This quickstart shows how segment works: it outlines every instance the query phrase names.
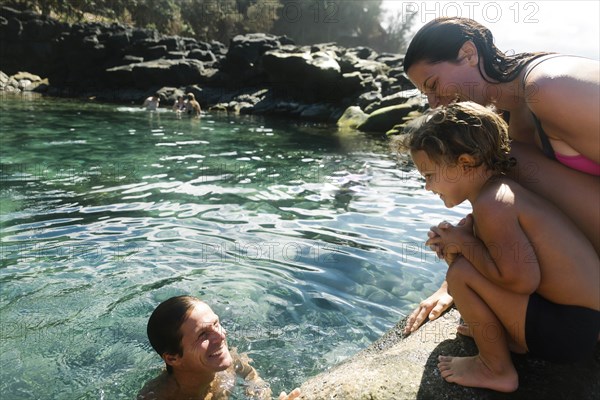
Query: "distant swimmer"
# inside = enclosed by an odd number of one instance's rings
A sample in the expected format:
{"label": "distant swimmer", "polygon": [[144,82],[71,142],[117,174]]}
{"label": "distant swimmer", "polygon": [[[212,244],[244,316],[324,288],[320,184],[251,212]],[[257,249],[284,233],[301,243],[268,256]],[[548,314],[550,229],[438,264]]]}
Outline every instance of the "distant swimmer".
{"label": "distant swimmer", "polygon": [[151,96],[147,98],[146,98],[142,106],[146,108],[146,110],[153,111],[157,110],[159,106],[160,100],[158,94],[155,94]]}
{"label": "distant swimmer", "polygon": [[186,104],[186,112],[191,115],[195,115],[196,117],[200,117],[201,112],[201,108],[199,103],[195,100],[195,97],[193,93],[189,93],[187,94],[188,100]]}
{"label": "distant swimmer", "polygon": [[178,96],[172,108],[174,112],[182,112],[186,110],[187,108],[187,102],[184,98],[184,96]]}

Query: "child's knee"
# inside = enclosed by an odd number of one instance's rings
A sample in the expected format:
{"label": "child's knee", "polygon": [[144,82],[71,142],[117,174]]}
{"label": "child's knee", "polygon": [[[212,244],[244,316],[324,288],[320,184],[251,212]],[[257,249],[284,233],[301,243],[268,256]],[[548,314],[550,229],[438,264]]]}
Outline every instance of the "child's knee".
{"label": "child's knee", "polygon": [[448,270],[447,272],[446,279],[449,286],[454,286],[455,284],[459,284],[464,283],[471,274],[476,273],[476,271],[470,262],[463,258],[461,258],[456,260]]}

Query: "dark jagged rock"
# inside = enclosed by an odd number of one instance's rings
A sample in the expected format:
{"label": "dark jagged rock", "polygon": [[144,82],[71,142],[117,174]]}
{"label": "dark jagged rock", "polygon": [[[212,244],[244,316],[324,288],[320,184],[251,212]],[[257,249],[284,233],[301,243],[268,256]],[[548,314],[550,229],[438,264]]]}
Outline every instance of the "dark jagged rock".
{"label": "dark jagged rock", "polygon": [[45,92],[48,88],[48,81],[36,75],[26,72],[20,72],[9,77],[8,75],[1,71],[0,72],[0,91],[13,92],[33,92],[33,91],[41,93]]}
{"label": "dark jagged rock", "polygon": [[[358,105],[371,111],[390,105],[382,100],[410,85],[401,68],[402,55],[380,54],[367,47],[343,48],[334,43],[323,43],[297,47],[288,37],[259,33],[240,35],[233,38],[228,47],[218,41],[199,42],[192,38],[162,35],[155,30],[134,28],[116,23],[76,23],[71,25],[29,12],[0,7],[0,69],[12,76],[19,71],[28,71],[49,79],[49,95],[79,96],[140,102],[145,98],[131,98],[137,94],[144,96],[163,87],[196,87],[204,93],[196,96],[205,108],[219,104],[219,109],[248,113],[271,113],[318,121],[336,122],[347,107]],[[238,97],[249,91],[263,91],[261,96]],[[369,129],[381,129],[372,123]]]}
{"label": "dark jagged rock", "polygon": [[383,98],[372,98],[373,101],[368,104],[365,104],[364,109],[365,113],[371,113],[376,110],[390,106],[399,105],[404,104],[421,95],[415,88],[414,90],[402,91],[397,92],[392,95],[387,96]]}
{"label": "dark jagged rock", "polygon": [[338,100],[348,95],[341,86],[345,81],[335,55],[330,52],[317,52],[313,53],[305,52],[291,53],[275,51],[270,51],[263,56],[263,66],[270,82],[279,87],[288,88],[290,96],[309,101],[318,101],[318,99],[333,100]]}
{"label": "dark jagged rock", "polygon": [[195,59],[200,61],[209,62],[213,62],[217,60],[216,57],[211,51],[198,49],[194,49],[190,51],[189,52],[187,57],[191,59]]}
{"label": "dark jagged rock", "polygon": [[255,68],[258,64],[263,54],[270,50],[278,48],[281,44],[278,37],[270,34],[256,33],[257,34],[240,35],[236,36],[232,39],[225,59],[222,65],[223,71],[231,73],[241,73]]}
{"label": "dark jagged rock", "polygon": [[143,88],[151,86],[178,86],[191,84],[205,81],[208,77],[204,70],[203,65],[200,61],[187,59],[173,60],[162,59],[158,60],[132,64],[110,68],[107,71],[109,78],[114,86],[118,86],[123,85],[131,87]]}

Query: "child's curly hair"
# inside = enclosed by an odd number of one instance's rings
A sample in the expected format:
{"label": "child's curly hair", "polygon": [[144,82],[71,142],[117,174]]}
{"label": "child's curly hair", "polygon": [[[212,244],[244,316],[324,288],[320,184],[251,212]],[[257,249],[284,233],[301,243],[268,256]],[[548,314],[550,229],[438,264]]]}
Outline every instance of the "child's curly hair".
{"label": "child's curly hair", "polygon": [[509,157],[510,143],[507,123],[491,109],[472,102],[458,102],[443,107],[430,110],[422,116],[410,122],[406,127],[403,134],[393,139],[392,147],[398,154],[423,150],[431,160],[439,164],[455,165],[460,155],[465,154],[471,155],[477,162],[475,166],[485,165],[488,169],[500,174],[504,173],[515,164],[515,159]]}

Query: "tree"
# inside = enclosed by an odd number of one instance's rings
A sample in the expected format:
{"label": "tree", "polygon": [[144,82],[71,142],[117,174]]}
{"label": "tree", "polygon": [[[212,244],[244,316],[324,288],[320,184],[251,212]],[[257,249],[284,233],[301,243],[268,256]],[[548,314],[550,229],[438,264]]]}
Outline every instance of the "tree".
{"label": "tree", "polygon": [[273,32],[280,35],[288,35],[300,44],[307,44],[329,42],[335,42],[344,46],[369,45],[384,33],[378,19],[381,13],[381,0],[351,1],[313,0],[282,0],[282,8],[279,17],[274,25]]}
{"label": "tree", "polygon": [[133,1],[134,7],[127,7],[131,15],[132,20],[137,26],[149,28],[155,28],[161,32],[172,33],[170,28],[173,20],[179,18],[180,14],[180,8],[171,0],[144,0],[137,3]]}
{"label": "tree", "polygon": [[381,44],[381,50],[383,51],[395,53],[404,53],[409,43],[407,39],[410,31],[417,15],[414,12],[404,16],[399,10],[394,14],[390,15],[387,19],[387,26],[385,29],[386,34],[385,39]]}
{"label": "tree", "polygon": [[335,42],[344,47],[368,46],[378,51],[400,52],[406,45],[405,38],[410,28],[414,15],[403,21],[400,14],[389,17],[385,28],[381,23],[381,0],[205,0],[1,0],[10,5],[16,4],[22,9],[34,9],[68,22],[91,19],[132,23],[139,27],[157,29],[160,33],[188,36],[204,41],[216,40],[226,43],[237,34],[263,32],[289,36],[300,44]]}

